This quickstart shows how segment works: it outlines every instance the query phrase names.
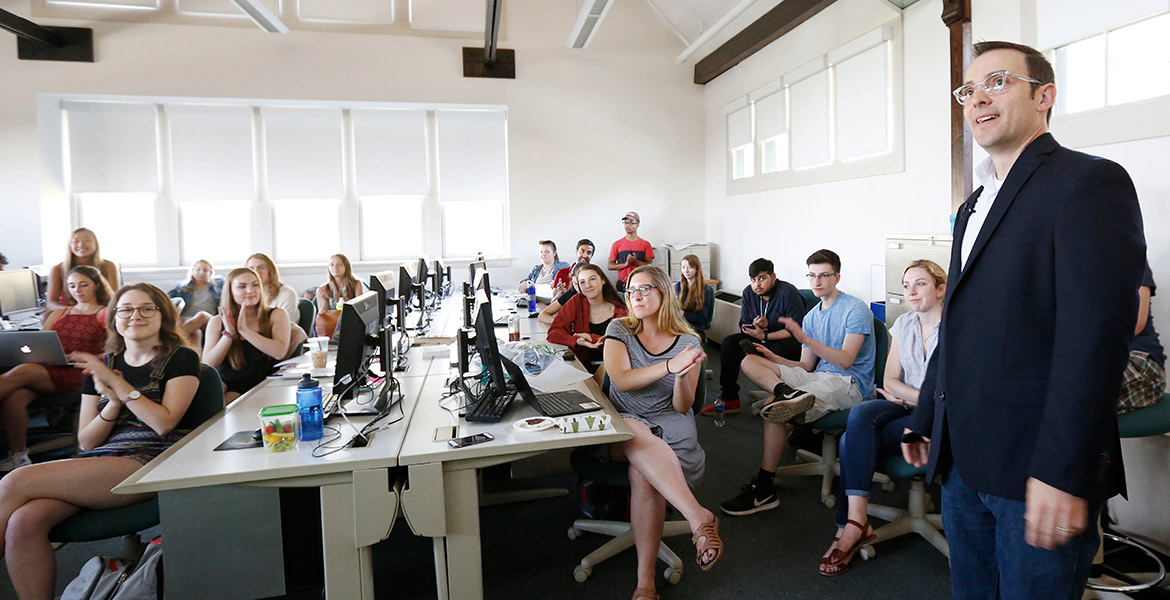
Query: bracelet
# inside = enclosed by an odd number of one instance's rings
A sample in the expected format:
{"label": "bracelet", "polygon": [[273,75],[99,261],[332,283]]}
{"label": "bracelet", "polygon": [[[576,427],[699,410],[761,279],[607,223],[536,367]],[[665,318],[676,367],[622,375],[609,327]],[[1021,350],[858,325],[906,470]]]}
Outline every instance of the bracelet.
{"label": "bracelet", "polygon": [[102,411],[100,410],[99,409],[98,416],[99,418],[106,422],[108,422],[113,423],[117,421],[117,416],[113,419],[107,419],[102,415]]}
{"label": "bracelet", "polygon": [[668,375],[672,375],[675,374],[671,372],[669,365],[669,358],[666,362],[665,360],[665,364],[667,371]]}

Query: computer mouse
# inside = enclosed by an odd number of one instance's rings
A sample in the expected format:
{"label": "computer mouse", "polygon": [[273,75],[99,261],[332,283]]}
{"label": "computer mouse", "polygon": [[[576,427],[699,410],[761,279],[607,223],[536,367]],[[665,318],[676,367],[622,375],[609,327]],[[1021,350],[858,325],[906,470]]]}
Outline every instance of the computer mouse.
{"label": "computer mouse", "polygon": [[262,431],[261,429],[257,429],[252,432],[252,438],[256,441],[261,441],[263,436],[262,435]]}

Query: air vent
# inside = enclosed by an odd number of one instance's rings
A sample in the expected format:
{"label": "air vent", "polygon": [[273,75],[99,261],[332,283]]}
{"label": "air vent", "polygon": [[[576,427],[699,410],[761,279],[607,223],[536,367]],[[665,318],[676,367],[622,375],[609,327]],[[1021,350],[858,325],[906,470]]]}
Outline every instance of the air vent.
{"label": "air vent", "polygon": [[589,44],[600,23],[608,11],[614,0],[586,0],[571,32],[566,45],[571,48],[582,49]]}

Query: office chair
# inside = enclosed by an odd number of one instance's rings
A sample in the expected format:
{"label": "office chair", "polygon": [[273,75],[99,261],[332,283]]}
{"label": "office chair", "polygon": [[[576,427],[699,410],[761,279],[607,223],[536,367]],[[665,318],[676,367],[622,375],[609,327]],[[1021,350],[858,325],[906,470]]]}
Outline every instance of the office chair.
{"label": "office chair", "polygon": [[313,331],[316,313],[316,303],[305,298],[300,298],[298,301],[299,319],[297,324],[301,327],[310,338],[316,334]]}
{"label": "office chair", "polygon": [[[123,537],[121,557],[130,560],[137,560],[145,547],[137,533],[158,525],[160,521],[158,499],[154,497],[140,503],[111,509],[93,510],[86,509],[60,523],[50,531],[49,540],[59,548],[68,543],[96,541],[116,537]],[[190,406],[178,425],[177,429],[192,430],[224,409],[222,383],[216,370],[205,364],[200,364],[199,386]]]}
{"label": "office chair", "polygon": [[[47,458],[62,458],[70,456],[74,453],[77,442],[76,437],[81,399],[80,390],[61,394],[40,396],[29,405],[29,411],[42,410],[46,411],[49,424],[45,427],[29,427],[27,449],[30,456],[48,455]],[[67,428],[62,429],[60,424],[68,422]]]}
{"label": "office chair", "polygon": [[[590,519],[576,519],[567,532],[570,539],[575,540],[584,532],[599,533],[613,538],[583,558],[573,571],[574,580],[584,583],[592,573],[593,566],[634,546],[634,534],[630,522]],[[592,452],[592,447],[582,447],[574,450],[569,459],[575,472],[582,478],[613,487],[629,488],[628,463],[620,461],[600,462]],[[661,541],[657,557],[668,565],[662,576],[671,584],[677,584],[681,579],[683,568],[683,560]],[[663,537],[692,534],[687,520],[666,520],[663,526]],[[703,405],[706,394],[705,378],[700,371],[695,393],[695,400],[691,413],[696,413]],[[608,395],[609,379],[607,375],[602,390]]]}
{"label": "office chair", "polygon": [[932,502],[926,493],[925,468],[915,468],[899,455],[889,457],[884,464],[884,472],[889,478],[911,479],[911,486],[906,510],[870,502],[867,509],[867,514],[890,522],[874,530],[876,538],[861,548],[860,555],[863,560],[868,560],[876,556],[873,545],[883,541],[911,533],[918,533],[945,556],[949,558],[949,545],[942,533],[943,527],[941,514],[927,512],[932,509]]}

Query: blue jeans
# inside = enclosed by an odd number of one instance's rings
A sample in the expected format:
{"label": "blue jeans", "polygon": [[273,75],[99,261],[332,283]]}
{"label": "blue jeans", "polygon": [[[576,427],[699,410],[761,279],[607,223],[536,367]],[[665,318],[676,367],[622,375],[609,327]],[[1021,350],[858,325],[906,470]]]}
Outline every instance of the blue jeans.
{"label": "blue jeans", "polygon": [[1034,599],[1038,598],[1076,600],[1082,597],[1092,560],[1098,548],[1099,538],[1096,525],[1103,502],[1090,503],[1085,530],[1063,546],[1047,550],[1028,545],[1025,540],[1025,503],[978,492],[965,485],[956,468],[952,467],[942,489],[943,519],[950,552],[952,595],[955,600]]}
{"label": "blue jeans", "polygon": [[881,458],[900,453],[900,443],[903,430],[911,412],[895,403],[880,398],[861,402],[850,410],[846,432],[841,438],[839,444],[839,456],[841,476],[837,489],[837,527],[845,527],[848,517],[847,495],[868,497],[877,462]]}

